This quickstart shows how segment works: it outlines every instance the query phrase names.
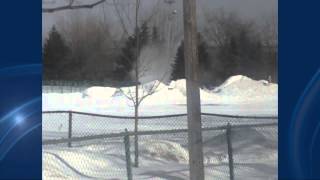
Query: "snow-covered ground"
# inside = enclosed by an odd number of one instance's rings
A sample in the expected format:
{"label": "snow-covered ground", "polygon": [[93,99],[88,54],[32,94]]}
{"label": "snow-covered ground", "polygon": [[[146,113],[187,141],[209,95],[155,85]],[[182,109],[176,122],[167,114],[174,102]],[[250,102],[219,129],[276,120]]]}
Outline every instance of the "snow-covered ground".
{"label": "snow-covered ground", "polygon": [[[201,96],[202,112],[226,114],[245,115],[277,115],[278,88],[277,84],[268,83],[265,81],[256,81],[244,76],[238,75],[230,78],[220,86],[211,91],[203,89],[200,90]],[[92,87],[83,92],[67,93],[49,93],[43,94],[43,111],[54,110],[69,110],[80,111],[104,114],[121,115],[133,115],[134,109],[131,101],[119,92],[116,88],[106,87]],[[185,80],[174,81],[167,85],[160,83],[155,93],[145,99],[142,103],[139,110],[141,115],[162,115],[182,113],[186,113],[186,95]],[[134,87],[130,87],[121,89],[125,92],[134,92]]]}
{"label": "snow-covered ground", "polygon": [[[43,151],[43,175],[45,179],[55,179],[58,177],[65,179],[90,179],[94,178],[99,179],[126,179],[126,175],[125,152],[122,138],[114,138],[103,140],[86,142],[79,144],[74,142],[72,148],[68,148],[65,144],[58,146],[44,146]],[[133,168],[133,175],[134,179],[162,179],[173,180],[188,179],[188,162],[189,158],[187,150],[187,133],[178,133],[171,135],[162,135],[140,136],[139,140],[140,144],[140,164],[139,168]],[[232,138],[233,146],[235,174],[236,179],[243,180],[255,180],[264,179],[266,180],[277,179],[277,131],[273,128],[258,129],[250,128],[235,130]],[[204,155],[205,175],[206,179],[229,179],[229,175],[227,149],[225,133],[222,131],[209,131],[203,133],[204,143]],[[131,149],[133,152],[133,139],[131,139]],[[134,159],[134,153],[131,151],[131,158]]]}
{"label": "snow-covered ground", "polygon": [[[43,178],[48,179],[126,179],[124,147],[122,137],[77,143],[73,143],[73,148],[68,148],[65,144],[43,146]],[[277,115],[277,99],[278,86],[264,81],[256,81],[240,75],[230,78],[220,86],[211,91],[201,89],[201,105],[202,112],[223,114],[246,115]],[[235,163],[235,178],[245,180],[268,179],[277,179],[277,126],[268,128],[256,128],[234,129],[232,138]],[[134,179],[167,179],[173,180],[188,179],[187,133],[177,133],[175,134],[141,136],[139,140],[140,144],[140,168],[133,168]],[[107,87],[92,87],[83,92],[58,94],[54,93],[43,94],[43,110],[70,110],[115,115],[133,115],[134,110],[130,101],[115,88]],[[181,80],[170,83],[170,85],[160,84],[156,93],[146,98],[141,105],[139,110],[141,115],[161,115],[186,113],[186,99],[185,80]],[[204,159],[206,179],[228,179],[229,177],[226,139],[224,131],[209,131],[203,133],[204,143]],[[73,115],[74,120],[73,127],[75,136],[123,131],[126,128],[133,131],[133,122],[125,119],[107,119],[78,115]],[[63,115],[43,115],[43,139],[67,137],[67,114]],[[139,125],[140,130],[150,130],[181,129],[187,126],[185,117],[154,120],[140,120]],[[203,116],[204,126],[216,126],[227,123],[230,119],[216,118]],[[239,119],[233,122],[234,124],[243,123],[251,123],[253,120]],[[127,92],[134,87],[123,88],[123,92]]]}

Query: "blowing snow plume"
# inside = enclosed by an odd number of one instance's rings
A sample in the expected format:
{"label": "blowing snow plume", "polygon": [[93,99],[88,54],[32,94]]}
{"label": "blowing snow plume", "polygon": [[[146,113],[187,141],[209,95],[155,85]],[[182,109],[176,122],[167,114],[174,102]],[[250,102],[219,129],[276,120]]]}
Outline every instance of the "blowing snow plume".
{"label": "blowing snow plume", "polygon": [[[158,80],[166,83],[170,81],[172,70],[172,64],[174,63],[174,59],[171,52],[174,52],[174,50],[169,50],[166,48],[162,47],[158,45],[149,45],[151,46],[147,46],[142,49],[138,60],[138,76],[139,80],[138,81],[142,84],[156,80]],[[135,77],[136,69],[134,65],[130,73],[131,78],[135,80]]]}

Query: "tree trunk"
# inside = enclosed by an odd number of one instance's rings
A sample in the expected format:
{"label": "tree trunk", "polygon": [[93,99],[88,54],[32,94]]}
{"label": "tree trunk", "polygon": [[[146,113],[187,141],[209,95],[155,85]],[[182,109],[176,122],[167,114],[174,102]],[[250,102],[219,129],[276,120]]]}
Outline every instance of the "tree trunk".
{"label": "tree trunk", "polygon": [[139,86],[139,66],[138,62],[139,58],[139,54],[140,50],[139,43],[140,39],[139,35],[138,20],[139,2],[139,0],[136,0],[136,12],[135,23],[136,29],[135,27],[136,35],[136,51],[135,70],[135,79],[136,83],[135,88],[135,141],[134,139],[135,145],[135,167],[138,167],[139,165],[139,160],[138,135],[136,134],[138,131],[138,117],[139,99],[139,90],[138,92]]}
{"label": "tree trunk", "polygon": [[134,130],[135,134],[134,138],[135,152],[135,162],[134,166],[137,167],[139,166],[139,153],[138,138],[137,131],[138,133],[138,105],[135,105],[135,128]]}
{"label": "tree trunk", "polygon": [[199,87],[198,68],[199,64],[197,48],[197,39],[196,6],[196,0],[183,0],[184,20],[184,52],[185,66],[187,94],[187,101],[188,123],[188,140],[189,156],[190,176],[190,180],[204,180],[203,152],[202,136],[201,127],[201,117],[200,96]]}

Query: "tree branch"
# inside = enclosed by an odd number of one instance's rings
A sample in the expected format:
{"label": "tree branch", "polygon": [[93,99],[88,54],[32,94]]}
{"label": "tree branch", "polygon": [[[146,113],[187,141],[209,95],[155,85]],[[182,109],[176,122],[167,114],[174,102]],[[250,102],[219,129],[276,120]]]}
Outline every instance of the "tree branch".
{"label": "tree branch", "polygon": [[105,2],[107,1],[105,0],[99,0],[95,2],[90,4],[74,5],[74,0],[70,0],[70,3],[67,5],[57,7],[49,8],[42,8],[42,12],[45,13],[52,13],[58,11],[68,10],[81,9],[90,9],[96,6]]}
{"label": "tree branch", "polygon": [[115,0],[113,0],[113,4],[115,8],[116,13],[118,17],[124,31],[127,36],[130,36],[129,33],[128,29],[127,29],[124,21],[118,8],[118,6]]}

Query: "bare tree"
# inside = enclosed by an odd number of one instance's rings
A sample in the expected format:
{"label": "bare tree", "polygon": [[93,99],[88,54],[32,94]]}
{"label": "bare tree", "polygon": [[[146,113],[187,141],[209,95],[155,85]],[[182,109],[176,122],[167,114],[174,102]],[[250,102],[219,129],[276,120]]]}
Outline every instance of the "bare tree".
{"label": "bare tree", "polygon": [[[129,64],[133,62],[132,67],[131,76],[135,84],[134,90],[130,88],[120,88],[120,90],[125,97],[132,102],[132,104],[134,107],[134,114],[135,120],[134,127],[134,131],[136,134],[134,138],[135,154],[135,162],[134,164],[137,168],[139,165],[139,145],[137,131],[138,133],[139,115],[139,109],[141,102],[148,97],[156,92],[158,88],[168,71],[164,72],[162,77],[158,77],[160,81],[154,81],[150,83],[143,84],[142,79],[147,76],[148,70],[149,72],[152,65],[150,59],[155,57],[160,56],[160,47],[152,46],[144,48],[141,48],[140,35],[140,24],[139,26],[140,19],[140,15],[139,13],[141,5],[141,0],[136,0],[135,9],[135,14],[134,19],[131,19],[130,12],[129,10],[125,10],[129,6],[124,4],[120,5],[118,1],[113,0],[113,4],[115,12],[118,18],[124,33],[123,36],[128,36],[133,28],[136,38],[136,46],[135,59],[134,61],[127,59],[130,57],[124,57]],[[151,20],[158,11],[153,11],[142,21],[146,23]],[[157,55],[153,54],[151,55],[145,52],[156,52]],[[134,28],[129,26],[134,24]],[[125,56],[122,53],[121,56]],[[168,58],[166,55],[164,58]]]}
{"label": "bare tree", "polygon": [[[139,119],[139,108],[142,102],[148,97],[157,92],[158,89],[160,85],[164,79],[167,73],[165,71],[163,74],[162,78],[159,79],[148,83],[142,84],[139,79],[143,79],[147,74],[147,73],[150,69],[151,62],[145,61],[142,60],[141,55],[140,57],[137,61],[139,62],[136,64],[132,73],[134,73],[137,81],[136,82],[134,91],[130,88],[120,88],[120,90],[125,97],[132,102],[133,107],[134,105],[135,117],[135,125],[134,127],[135,137],[134,141],[135,145],[135,166],[138,167],[139,165],[139,148],[138,137],[137,133],[139,128],[138,129]],[[152,56],[147,57],[152,59]]]}
{"label": "bare tree", "polygon": [[236,35],[236,34],[240,32],[240,30],[245,28],[250,30],[254,26],[253,22],[249,21],[245,21],[241,19],[238,15],[232,12],[226,12],[225,10],[221,9],[219,11],[215,12],[207,12],[205,13],[206,25],[204,28],[204,36],[208,39],[212,46],[218,47],[222,47],[229,43],[231,37]]}
{"label": "bare tree", "polygon": [[[140,0],[136,0],[135,7],[135,14],[134,19],[130,19],[133,17],[130,13],[129,8],[129,3],[125,4],[125,3],[120,4],[118,0],[113,0],[110,2],[106,0],[102,0],[90,1],[90,3],[86,2],[86,4],[82,4],[78,1],[74,0],[68,0],[66,4],[60,6],[52,7],[46,7],[42,9],[42,13],[51,13],[65,10],[84,9],[93,8],[100,4],[106,4],[114,6],[115,13],[119,20],[123,33],[122,37],[129,36],[133,30],[136,35],[136,55],[134,63],[132,75],[135,83],[135,91],[130,89],[126,91],[122,89],[121,90],[126,97],[133,103],[135,111],[135,124],[134,131],[138,133],[138,128],[139,106],[141,102],[151,95],[154,94],[162,81],[155,81],[144,85],[139,81],[145,76],[147,72],[151,62],[143,61],[144,58],[140,58],[140,52],[139,25],[140,20],[139,16],[139,12],[141,3]],[[138,147],[138,137],[139,136],[135,135],[135,165],[137,168],[139,164],[138,157],[139,150]],[[155,11],[151,11],[149,15],[146,16],[143,21],[148,22],[152,20],[159,10],[155,5]],[[119,45],[114,39],[110,37],[110,33],[105,37],[110,39],[113,44],[115,48],[120,49]],[[160,80],[162,80],[168,71],[165,71],[163,77],[160,77]],[[122,53],[120,53],[121,56],[126,56]],[[164,57],[169,59],[169,56]],[[127,62],[130,62],[129,58]],[[104,16],[104,20],[106,19]]]}
{"label": "bare tree", "polygon": [[134,166],[137,167],[139,166],[139,145],[137,131],[138,133],[139,113],[139,108],[142,102],[148,97],[157,92],[158,87],[159,87],[161,83],[162,82],[157,80],[153,82],[140,85],[136,84],[135,89],[133,92],[131,88],[129,88],[125,90],[124,88],[120,88],[121,93],[133,104],[135,113],[134,131],[135,133],[134,139],[135,153],[135,157]]}

